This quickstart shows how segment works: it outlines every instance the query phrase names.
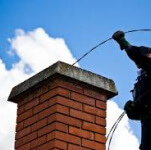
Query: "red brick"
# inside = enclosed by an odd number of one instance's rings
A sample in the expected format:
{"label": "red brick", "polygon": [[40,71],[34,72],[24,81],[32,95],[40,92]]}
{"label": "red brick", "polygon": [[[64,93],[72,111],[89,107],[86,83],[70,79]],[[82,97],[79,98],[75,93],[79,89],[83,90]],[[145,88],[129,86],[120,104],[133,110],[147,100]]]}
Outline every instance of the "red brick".
{"label": "red brick", "polygon": [[31,129],[32,128],[28,127],[26,128],[25,128],[22,130],[16,133],[16,138],[14,139],[18,139],[25,136],[25,135],[30,134],[31,130]]}
{"label": "red brick", "polygon": [[86,121],[93,122],[94,122],[95,118],[94,116],[87,113],[84,113],[84,112],[72,109],[70,109],[70,116],[81,119]]}
{"label": "red brick", "polygon": [[68,149],[69,150],[91,150],[93,149],[88,149],[83,147],[71,144],[69,144]]}
{"label": "red brick", "polygon": [[59,86],[70,90],[73,91],[80,93],[83,93],[83,88],[75,83],[72,83],[68,81],[68,82],[61,80],[59,80],[54,83],[56,84],[50,84],[51,88],[53,88]]}
{"label": "red brick", "polygon": [[106,106],[107,106],[106,102],[98,100],[96,100],[96,107],[106,110]]}
{"label": "red brick", "polygon": [[33,140],[37,138],[37,132],[35,132],[31,133],[31,134],[24,137],[23,138],[23,144],[24,144]]}
{"label": "red brick", "polygon": [[25,111],[24,109],[24,105],[19,107],[18,107],[17,111],[17,115],[19,115]]}
{"label": "red brick", "polygon": [[98,124],[105,127],[106,125],[106,119],[105,118],[97,117],[96,115],[96,124]]}
{"label": "red brick", "polygon": [[96,133],[95,134],[95,141],[101,142],[101,143],[105,144],[106,142],[106,137],[103,135]]}
{"label": "red brick", "polygon": [[36,98],[34,99],[28,103],[27,102],[24,106],[25,111],[34,107],[39,104],[39,98]]}
{"label": "red brick", "polygon": [[93,132],[83,130],[78,128],[72,127],[70,125],[69,129],[69,133],[75,135],[76,136],[83,137],[84,138],[93,140],[94,138]]}
{"label": "red brick", "polygon": [[23,99],[21,100],[22,99],[18,100],[18,105],[19,107],[32,100],[33,98],[33,94],[29,94],[28,96],[27,94],[25,98],[21,98]]}
{"label": "red brick", "polygon": [[53,139],[57,139],[65,141],[71,143],[75,144],[80,145],[81,141],[81,139],[79,137],[67,134],[68,133],[64,133],[57,131],[53,131],[55,132],[52,132],[47,135],[47,139],[48,141]]}
{"label": "red brick", "polygon": [[58,122],[54,122],[54,123],[48,125],[38,131],[38,135],[39,137],[43,135],[53,131],[54,130],[58,130],[63,132],[67,132],[68,130],[68,126],[64,124]]}
{"label": "red brick", "polygon": [[106,136],[105,138],[106,130],[105,128],[106,124],[105,116],[106,118],[106,96],[96,91],[91,90],[87,89],[83,89],[83,85],[81,86],[75,82],[70,82],[66,80],[60,78],[59,80],[50,81],[40,84],[44,87],[36,87],[40,88],[28,96],[19,104],[18,115],[18,124],[15,130],[19,132],[30,126],[31,130],[28,134],[22,135],[16,142],[17,150],[22,147],[26,145],[25,149],[40,150],[49,150],[47,149],[56,150],[90,150],[94,149],[99,150],[105,150]]}
{"label": "red brick", "polygon": [[67,150],[67,143],[59,140],[54,139],[56,140],[54,140],[50,141],[45,144],[42,145],[37,148],[37,150],[49,150],[55,148],[62,149],[60,150],[64,149],[62,150]]}
{"label": "red brick", "polygon": [[42,102],[51,98],[57,95],[65,96],[66,97],[70,97],[70,91],[59,87],[58,87],[54,89],[53,89],[50,91],[44,94],[40,97],[40,102]]}
{"label": "red brick", "polygon": [[88,104],[94,106],[95,106],[95,99],[85,96],[84,95],[72,92],[71,94],[71,98],[82,103]]}
{"label": "red brick", "polygon": [[[40,150],[78,150],[105,150],[106,136],[105,138],[106,131],[105,126],[106,128],[106,100],[107,96],[102,94],[94,89],[91,90],[91,86],[87,86],[71,79],[67,79],[63,77],[54,76],[58,78],[52,78],[42,83],[36,87],[32,90],[30,95],[27,95],[27,98],[22,99],[19,105],[18,114],[19,119],[17,119],[18,123],[16,129],[17,133],[25,129],[30,126],[31,130],[26,134],[21,136],[16,142],[17,150],[22,147],[26,145],[23,149]],[[27,113],[28,110],[32,111]]]}
{"label": "red brick", "polygon": [[106,129],[103,127],[99,125],[94,124],[86,122],[83,122],[82,128],[87,130],[92,131],[103,134],[104,136],[106,133]]}
{"label": "red brick", "polygon": [[77,127],[81,127],[81,122],[82,124],[81,120],[76,119],[71,117],[56,113],[56,114],[51,115],[48,119],[48,123],[55,122],[53,121],[58,121],[68,125],[71,125]]}
{"label": "red brick", "polygon": [[57,117],[58,113],[55,113],[53,114],[47,118],[48,122],[47,120],[48,124],[55,122],[57,119]]}
{"label": "red brick", "polygon": [[69,114],[69,108],[66,107],[58,104],[57,104],[53,106],[48,108],[40,113],[39,114],[39,118],[41,119],[46,117],[54,113],[59,112],[65,114]]}
{"label": "red brick", "polygon": [[43,118],[47,117],[56,112],[56,105],[51,107],[50,107],[46,109],[39,113],[39,119],[43,119]]}
{"label": "red brick", "polygon": [[84,89],[84,94],[91,97],[101,100],[106,101],[107,97],[106,95],[100,93],[93,90],[88,89]]}
{"label": "red brick", "polygon": [[17,123],[18,123],[32,116],[32,109],[29,110],[25,112],[20,115],[18,115],[17,119]]}
{"label": "red brick", "polygon": [[51,150],[54,146],[54,141],[49,141],[51,142],[48,142],[38,147],[37,150]]}
{"label": "red brick", "polygon": [[46,124],[47,126],[47,118],[44,119],[39,121],[31,126],[32,132],[37,130],[45,126]]}
{"label": "red brick", "polygon": [[59,87],[59,81],[61,80],[56,78],[55,80],[51,80],[48,84],[49,85],[47,85],[49,90],[51,90],[57,87]]}
{"label": "red brick", "polygon": [[24,121],[24,127],[26,127],[32,124],[37,122],[38,120],[38,115],[35,115],[29,118]]}
{"label": "red brick", "polygon": [[47,108],[48,108],[49,104],[48,106],[48,101],[45,102],[40,104],[33,108],[33,113],[35,114]]}
{"label": "red brick", "polygon": [[14,150],[30,150],[30,143],[28,143],[24,145]]}
{"label": "red brick", "polygon": [[58,112],[69,115],[69,108],[58,104],[56,106],[56,112]]}
{"label": "red brick", "polygon": [[22,138],[17,140],[15,144],[15,146],[16,148],[21,146],[37,138],[37,132],[32,132],[34,133],[29,134],[26,136],[22,137]]}
{"label": "red brick", "polygon": [[43,136],[31,142],[31,148],[34,148],[39,146],[40,145],[44,144],[45,143],[47,138],[46,139],[46,135],[44,136]]}
{"label": "red brick", "polygon": [[67,150],[65,149],[67,149],[67,143],[64,142],[59,140],[55,140],[55,144],[54,142],[56,148],[63,149]]}
{"label": "red brick", "polygon": [[20,131],[21,130],[25,127],[24,126],[23,122],[21,122],[17,124],[16,127],[16,132]]}
{"label": "red brick", "polygon": [[72,91],[78,92],[79,93],[83,93],[83,88],[81,86],[74,84],[76,83],[73,83],[69,82],[71,83],[62,81],[61,83],[60,83],[62,87],[67,88]]}
{"label": "red brick", "polygon": [[55,128],[60,131],[64,132],[68,132],[68,125],[57,122],[55,124]]}
{"label": "red brick", "polygon": [[103,117],[106,118],[106,111],[102,110],[98,108],[92,107],[93,106],[84,105],[83,110],[88,113],[99,116],[99,117]]}
{"label": "red brick", "polygon": [[43,94],[47,92],[48,90],[48,86],[46,85],[47,86],[42,86],[42,87],[35,91],[33,95],[34,95],[34,98],[38,97]]}
{"label": "red brick", "polygon": [[63,88],[57,87],[59,88],[56,88],[57,95],[65,96],[66,97],[70,97],[70,91]]}
{"label": "red brick", "polygon": [[50,106],[56,104],[57,103],[65,106],[79,110],[82,110],[82,104],[78,102],[71,100],[71,99],[59,96],[55,96],[57,97],[52,98],[49,100],[49,104]]}
{"label": "red brick", "polygon": [[82,146],[93,149],[98,150],[105,150],[105,145],[97,142],[91,141],[86,139],[82,139]]}

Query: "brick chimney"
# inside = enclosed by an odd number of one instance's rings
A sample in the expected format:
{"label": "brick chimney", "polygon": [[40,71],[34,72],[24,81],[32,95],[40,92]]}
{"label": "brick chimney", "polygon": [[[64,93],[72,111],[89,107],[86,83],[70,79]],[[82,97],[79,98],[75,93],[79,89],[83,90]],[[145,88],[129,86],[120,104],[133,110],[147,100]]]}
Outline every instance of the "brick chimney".
{"label": "brick chimney", "polygon": [[17,121],[15,143],[15,150],[105,150],[106,138],[106,101],[117,94],[117,91],[114,82],[111,80],[96,74],[90,72],[67,64],[62,62],[58,62],[46,69],[20,84],[13,88],[8,100],[12,102],[17,103],[18,108],[17,113]]}

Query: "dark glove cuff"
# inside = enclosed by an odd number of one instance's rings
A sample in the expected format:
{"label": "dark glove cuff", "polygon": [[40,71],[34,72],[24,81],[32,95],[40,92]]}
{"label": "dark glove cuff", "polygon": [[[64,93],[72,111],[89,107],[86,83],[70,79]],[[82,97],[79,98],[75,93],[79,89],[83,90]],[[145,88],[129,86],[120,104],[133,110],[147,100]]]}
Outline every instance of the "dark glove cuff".
{"label": "dark glove cuff", "polygon": [[126,49],[129,45],[130,47],[130,43],[123,37],[124,38],[121,38],[118,42],[120,46],[120,48],[121,50]]}

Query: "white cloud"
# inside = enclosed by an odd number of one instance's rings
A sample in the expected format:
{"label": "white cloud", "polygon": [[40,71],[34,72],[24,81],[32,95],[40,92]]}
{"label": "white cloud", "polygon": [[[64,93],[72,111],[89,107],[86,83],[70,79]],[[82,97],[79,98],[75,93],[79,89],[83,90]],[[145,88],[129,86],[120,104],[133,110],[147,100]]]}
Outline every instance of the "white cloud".
{"label": "white cloud", "polygon": [[[9,39],[12,49],[8,52],[13,58],[14,54],[19,55],[20,61],[13,65],[12,69],[7,70],[4,63],[0,58],[0,71],[1,69],[0,78],[0,116],[1,120],[0,127],[0,150],[14,150],[14,141],[16,121],[16,105],[7,101],[7,98],[10,92],[12,87],[19,83],[28,78],[32,75],[49,66],[59,60],[72,64],[75,60],[67,46],[65,42],[62,38],[53,38],[46,33],[43,28],[38,28],[30,32],[26,32],[21,29],[16,30],[16,34],[14,38]],[[119,127],[115,133],[110,150],[135,150],[138,146],[138,142],[136,138],[133,134],[128,124],[128,120],[126,117],[119,126]],[[108,129],[112,125],[118,116],[122,111],[112,100],[108,104]],[[120,147],[122,144],[122,148]]]}
{"label": "white cloud", "polygon": [[20,29],[16,31],[16,36],[12,40],[8,40],[11,42],[12,46],[12,47],[24,63],[29,65],[35,73],[36,72],[42,70],[58,60],[67,62],[68,63],[72,64],[75,60],[71,53],[70,52],[65,42],[62,38],[53,38],[48,35],[42,28],[39,28],[31,32],[26,33],[22,30]]}
{"label": "white cloud", "polygon": [[35,30],[34,31],[25,33],[22,29],[16,30],[16,36],[12,39],[7,40],[10,42],[12,48],[11,49],[8,54],[12,56],[12,58],[14,53],[18,55],[20,57],[20,61],[18,63],[14,64],[11,70],[7,70],[4,63],[3,63],[1,59],[0,60],[0,71],[1,69],[0,78],[0,116],[1,120],[0,127],[0,149],[3,150],[13,150],[14,148],[15,127],[16,125],[16,111],[17,107],[16,104],[11,103],[7,101],[8,96],[12,88],[12,87],[26,79],[30,77],[30,76],[51,65],[59,60],[62,61],[72,64],[75,60],[75,59],[70,52],[63,39],[59,38],[55,39],[49,36],[42,28],[39,28]]}
{"label": "white cloud", "polygon": [[[138,150],[139,146],[139,145],[138,141],[136,137],[131,130],[129,125],[127,116],[125,115],[121,121],[120,122],[115,132],[114,133],[110,147],[110,150]],[[108,106],[107,117],[107,132],[109,132],[112,126],[121,114],[122,114],[123,110],[119,108],[117,104],[113,101],[108,101],[107,108]],[[108,145],[107,146],[108,148]]]}
{"label": "white cloud", "polygon": [[0,60],[0,71],[1,69],[0,78],[0,116],[1,120],[0,127],[0,149],[3,150],[13,150],[14,148],[14,142],[15,130],[16,122],[15,124],[16,116],[16,105],[12,103],[6,101],[12,87],[23,80],[24,79],[26,79],[29,75],[24,74],[23,67],[21,63],[16,64],[13,69],[9,70],[11,71],[6,70],[5,64]]}

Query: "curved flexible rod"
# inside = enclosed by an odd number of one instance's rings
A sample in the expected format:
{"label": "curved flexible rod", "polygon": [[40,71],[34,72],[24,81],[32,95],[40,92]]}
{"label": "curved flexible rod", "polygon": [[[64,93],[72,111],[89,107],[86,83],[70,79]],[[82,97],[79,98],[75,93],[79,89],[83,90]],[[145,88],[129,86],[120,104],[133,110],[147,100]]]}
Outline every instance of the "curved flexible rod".
{"label": "curved flexible rod", "polygon": [[123,112],[116,121],[113,125],[109,132],[107,136],[106,141],[108,141],[108,139],[112,131],[118,122],[123,116],[124,114],[125,116],[125,112]]}
{"label": "curved flexible rod", "polygon": [[112,130],[113,130],[113,131],[110,138],[108,146],[108,150],[110,149],[110,146],[114,133],[118,126],[123,117],[124,117],[125,113],[124,111],[120,116],[119,120],[116,121],[116,124]]}
{"label": "curved flexible rod", "polygon": [[[112,37],[100,43],[94,47],[92,48],[81,57],[75,62],[71,65],[73,66],[80,61],[85,57],[91,52],[97,48],[98,47],[113,39]],[[134,30],[126,31],[125,34],[126,34],[134,32],[145,31],[151,31],[151,29],[136,29],[138,30]]]}

